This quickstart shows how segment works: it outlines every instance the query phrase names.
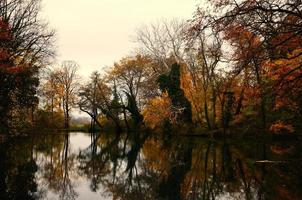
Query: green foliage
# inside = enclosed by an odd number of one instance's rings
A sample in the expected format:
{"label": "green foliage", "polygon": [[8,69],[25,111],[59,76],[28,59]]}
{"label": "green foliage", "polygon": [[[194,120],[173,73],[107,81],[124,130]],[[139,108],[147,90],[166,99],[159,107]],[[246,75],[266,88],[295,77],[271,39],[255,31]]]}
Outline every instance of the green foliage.
{"label": "green foliage", "polygon": [[165,75],[166,74],[163,74],[159,75],[159,76],[157,80],[157,84],[158,82],[159,87],[162,91],[163,92],[169,88],[169,76]]}

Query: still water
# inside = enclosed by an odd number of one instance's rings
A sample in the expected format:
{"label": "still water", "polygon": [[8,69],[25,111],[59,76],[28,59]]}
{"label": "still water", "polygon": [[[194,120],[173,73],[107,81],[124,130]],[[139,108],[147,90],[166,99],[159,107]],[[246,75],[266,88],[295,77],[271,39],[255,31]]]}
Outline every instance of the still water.
{"label": "still water", "polygon": [[250,139],[238,140],[212,140],[195,137],[173,137],[142,133],[118,134],[92,134],[78,133],[41,134],[37,136],[0,141],[0,199],[24,200],[37,199],[63,200],[72,199],[88,200],[105,199],[141,200],[146,199],[170,200],[219,199],[223,200],[230,199],[302,199],[302,160],[301,141],[254,141]]}

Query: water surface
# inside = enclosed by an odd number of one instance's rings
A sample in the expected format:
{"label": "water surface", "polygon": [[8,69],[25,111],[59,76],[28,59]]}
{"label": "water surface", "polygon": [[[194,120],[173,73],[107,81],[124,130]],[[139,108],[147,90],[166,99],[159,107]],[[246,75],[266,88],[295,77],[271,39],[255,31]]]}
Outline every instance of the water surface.
{"label": "water surface", "polygon": [[65,199],[81,199],[85,200],[104,199],[130,199],[134,200],[149,199],[169,199],[174,200],[189,199],[302,199],[302,191],[300,190],[302,183],[301,145],[299,141],[255,141],[251,139],[239,140],[210,140],[205,138],[191,137],[172,137],[138,132],[127,134],[105,134],[71,133],[43,134],[30,137],[6,140],[0,143],[0,199]]}

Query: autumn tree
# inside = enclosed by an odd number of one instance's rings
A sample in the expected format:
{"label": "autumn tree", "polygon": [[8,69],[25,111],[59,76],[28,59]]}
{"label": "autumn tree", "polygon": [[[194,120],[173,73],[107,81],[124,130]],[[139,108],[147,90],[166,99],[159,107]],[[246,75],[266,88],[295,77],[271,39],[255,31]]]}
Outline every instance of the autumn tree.
{"label": "autumn tree", "polygon": [[117,131],[122,131],[122,126],[120,120],[120,116],[119,116],[121,112],[122,106],[119,101],[119,96],[117,95],[115,85],[112,90],[107,84],[105,78],[101,76],[98,72],[93,72],[90,78],[90,81],[84,85],[80,86],[79,95],[78,105],[81,111],[85,112],[91,117],[92,121],[92,129],[96,123],[100,127],[104,126],[100,123],[100,118],[104,116],[109,120],[111,120],[114,122]]}
{"label": "autumn tree", "polygon": [[170,21],[166,20],[162,20],[157,23],[142,27],[137,32],[137,42],[139,43],[140,51],[142,54],[150,56],[158,64],[154,70],[158,75],[170,73],[171,67],[175,62],[181,65],[180,73],[181,79],[181,87],[192,106],[192,110],[193,120],[198,123],[204,124],[204,121],[209,129],[216,127],[217,109],[217,102],[221,88],[219,71],[219,65],[221,62],[222,52],[221,54],[222,41],[214,29],[209,28],[205,31],[200,32],[190,29],[190,24],[184,21],[175,19]]}
{"label": "autumn tree", "polygon": [[[299,80],[299,73],[300,69],[299,65],[292,65],[292,67],[284,67],[274,64],[277,59],[280,64],[280,59],[293,60],[301,55],[299,52],[301,36],[301,14],[299,11],[301,8],[301,1],[285,0],[261,1],[257,0],[247,1],[218,1],[207,2],[212,5],[212,10],[199,9],[193,20],[195,24],[192,28],[196,33],[201,32],[209,27],[213,27],[216,31],[220,33],[223,40],[228,42],[229,46],[229,58],[228,63],[233,73],[233,77],[238,75],[244,78],[241,82],[241,91],[239,95],[238,101],[235,113],[239,113],[242,104],[242,100],[248,87],[253,88],[256,93],[257,100],[255,101],[258,106],[258,110],[261,121],[261,126],[264,130],[267,126],[267,121],[273,120],[268,118],[267,111],[273,111],[272,105],[275,97],[286,100],[285,95],[279,95],[277,91],[285,91],[281,89],[275,90],[271,88],[280,88],[281,85],[287,85],[284,77],[294,77],[295,83],[290,88],[294,89]],[[277,73],[285,75],[278,76]],[[276,80],[277,75],[280,79]]]}
{"label": "autumn tree", "polygon": [[43,72],[41,76],[40,83],[40,91],[39,89],[41,104],[43,105],[44,109],[49,111],[53,114],[55,111],[59,111],[61,109],[62,93],[63,93],[62,89],[63,89],[58,81],[58,77],[60,72],[58,69],[46,68]]}
{"label": "autumn tree", "polygon": [[156,128],[161,127],[163,126],[165,122],[170,121],[172,125],[173,124],[176,123],[176,116],[173,115],[172,111],[171,100],[166,92],[159,96],[149,99],[149,100],[143,110],[144,121],[147,126],[151,128]]}
{"label": "autumn tree", "polygon": [[63,98],[63,88],[58,79],[60,71],[59,69],[49,67],[42,70],[40,77],[40,83],[38,92],[39,98],[40,109],[35,113],[36,123],[36,127],[51,128],[63,128],[64,124],[64,120],[62,104]]}
{"label": "autumn tree", "polygon": [[223,41],[220,37],[218,32],[212,27],[208,27],[203,30],[197,30],[193,27],[187,31],[187,48],[186,52],[187,54],[186,58],[188,77],[192,82],[191,89],[188,89],[188,94],[192,100],[193,108],[198,112],[197,117],[201,122],[205,121],[207,126],[209,129],[216,128],[218,100],[222,104],[221,94],[223,93],[221,83],[223,79],[224,70],[223,67],[223,63],[225,60],[223,57]]}
{"label": "autumn tree", "polygon": [[[0,36],[1,44],[2,44],[0,56],[0,71],[2,78],[0,82],[1,83],[0,94],[1,103],[0,107],[1,113],[1,127],[5,130],[3,131],[8,131],[9,127],[14,124],[8,124],[19,120],[22,121],[27,119],[22,118],[18,115],[17,110],[23,109],[23,110],[28,112],[28,113],[33,113],[33,107],[37,105],[38,101],[37,97],[35,97],[37,87],[39,83],[37,77],[33,75],[37,72],[35,68],[31,68],[26,64],[20,65],[16,65],[11,57],[12,53],[9,44],[13,39],[10,29],[9,25],[3,21],[0,21],[0,30],[1,28]],[[31,109],[30,112],[26,109]]]}
{"label": "autumn tree", "polygon": [[[1,125],[4,129],[4,131],[8,131],[12,126],[16,126],[18,120],[18,124],[30,115],[24,113],[33,113],[34,109],[37,105],[38,101],[36,93],[39,82],[38,75],[39,70],[46,61],[54,55],[52,47],[54,32],[48,30],[47,25],[39,19],[40,5],[39,7],[40,1],[36,0],[29,0],[25,1],[0,1],[0,27],[1,53],[0,57],[1,67],[1,84],[0,93]],[[21,111],[24,114],[20,115]]]}
{"label": "autumn tree", "polygon": [[165,75],[165,74],[159,76],[157,81],[162,92],[168,92],[169,97],[170,97],[173,108],[172,113],[173,111],[177,113],[178,113],[177,120],[178,122],[182,122],[180,121],[191,123],[192,121],[192,117],[191,104],[186,97],[185,98],[184,92],[180,87],[180,65],[176,64],[172,65],[169,75]]}
{"label": "autumn tree", "polygon": [[79,65],[74,61],[63,61],[61,66],[58,70],[58,73],[56,73],[56,78],[58,82],[62,88],[62,106],[64,113],[65,123],[64,121],[65,127],[65,128],[69,128],[70,114],[70,110],[76,105],[76,101],[78,85],[78,77],[77,72],[79,68]]}
{"label": "autumn tree", "polygon": [[42,66],[50,60],[48,59],[52,57],[56,54],[53,49],[54,41],[54,36],[55,32],[49,29],[47,23],[41,20],[40,16],[41,4],[41,0],[24,0],[20,1],[16,0],[6,0],[0,2],[0,15],[3,21],[7,23],[11,29],[13,40],[10,44],[10,46],[12,53],[12,57],[16,59],[15,61],[17,65],[27,64],[31,66]]}
{"label": "autumn tree", "polygon": [[141,109],[146,103],[146,96],[150,95],[150,90],[143,88],[148,88],[149,80],[154,80],[153,72],[152,72],[150,60],[146,57],[139,55],[135,57],[123,58],[120,62],[114,64],[114,66],[109,73],[109,79],[114,80],[116,84],[117,90],[119,93],[120,98],[123,104],[125,109],[130,113],[131,117],[135,124],[139,124],[143,122],[143,117],[141,113]]}

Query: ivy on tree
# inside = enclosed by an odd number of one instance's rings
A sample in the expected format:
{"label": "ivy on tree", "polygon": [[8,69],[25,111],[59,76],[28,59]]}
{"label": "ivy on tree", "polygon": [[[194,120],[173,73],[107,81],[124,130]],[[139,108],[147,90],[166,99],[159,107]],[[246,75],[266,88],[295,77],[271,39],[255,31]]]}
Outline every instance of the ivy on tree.
{"label": "ivy on tree", "polygon": [[180,65],[176,63],[175,63],[171,66],[171,70],[169,74],[170,75],[163,74],[158,77],[157,81],[162,92],[163,92],[167,91],[172,103],[173,107],[176,111],[183,111],[178,115],[177,120],[177,121],[181,121],[191,123],[192,121],[192,117],[191,104],[187,98],[185,97],[184,92],[181,88],[180,85]]}

